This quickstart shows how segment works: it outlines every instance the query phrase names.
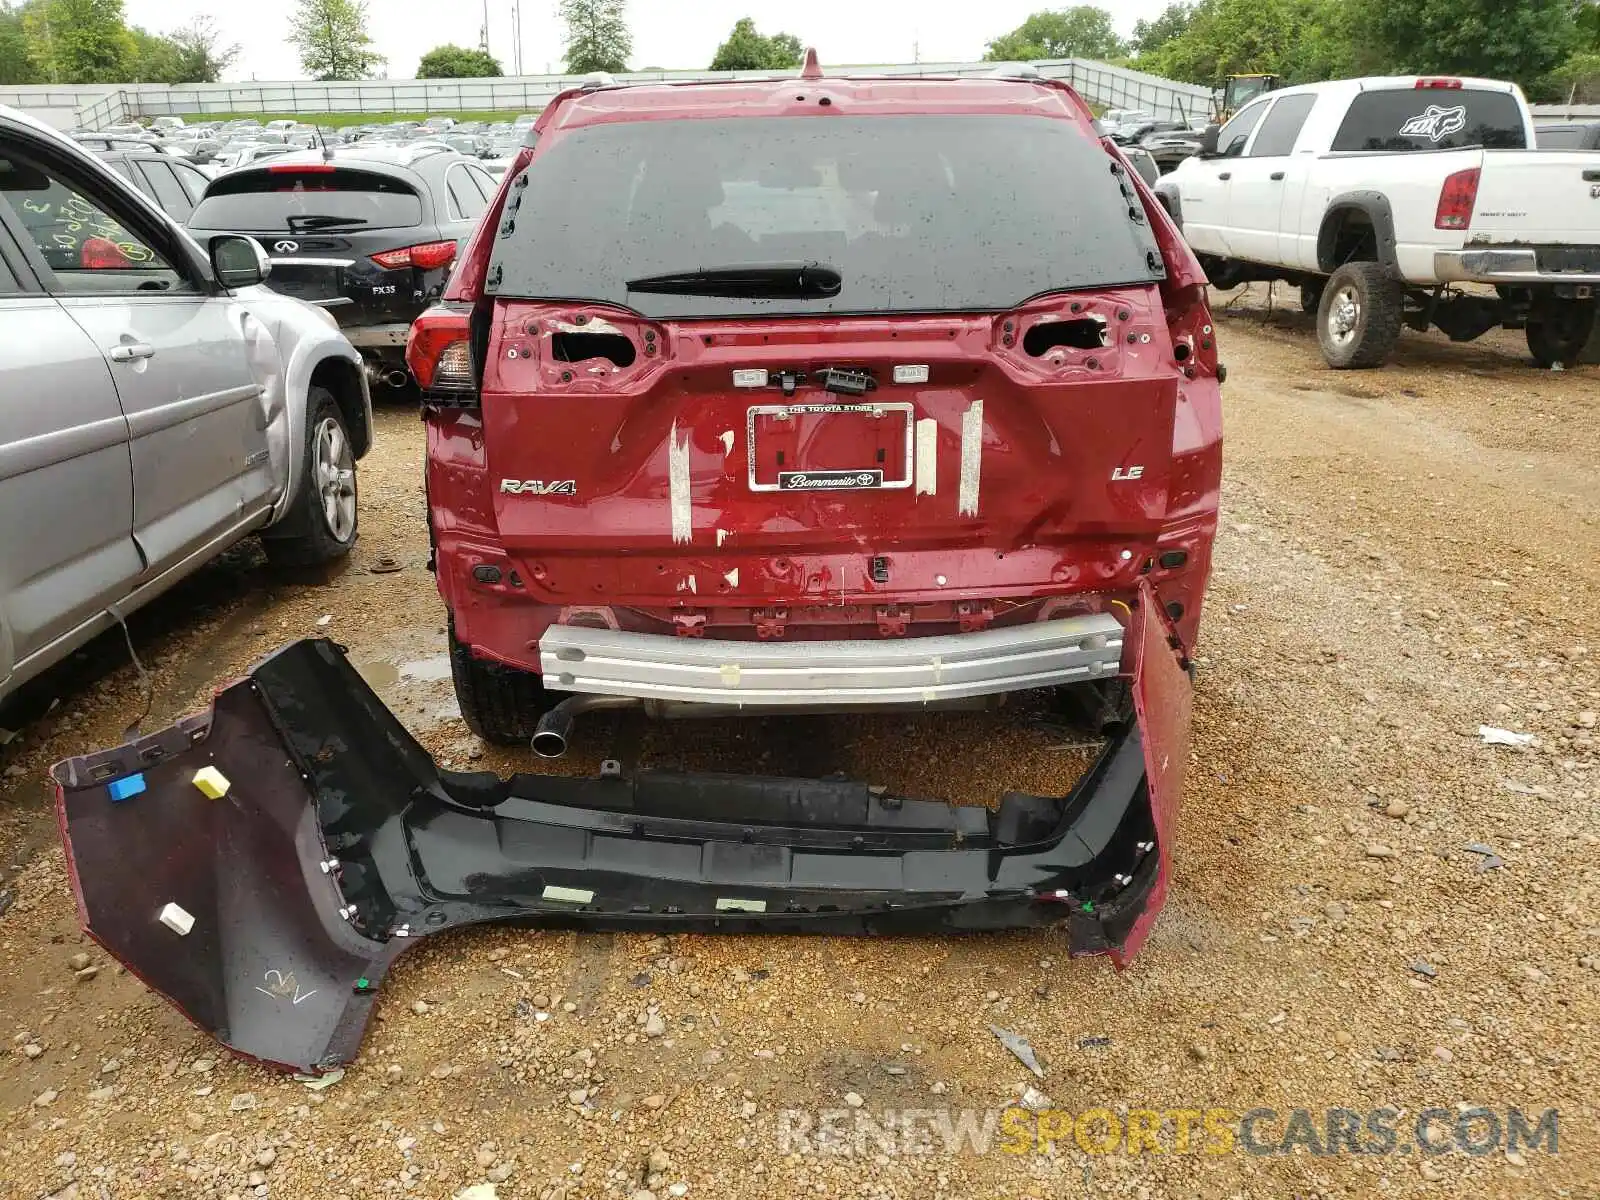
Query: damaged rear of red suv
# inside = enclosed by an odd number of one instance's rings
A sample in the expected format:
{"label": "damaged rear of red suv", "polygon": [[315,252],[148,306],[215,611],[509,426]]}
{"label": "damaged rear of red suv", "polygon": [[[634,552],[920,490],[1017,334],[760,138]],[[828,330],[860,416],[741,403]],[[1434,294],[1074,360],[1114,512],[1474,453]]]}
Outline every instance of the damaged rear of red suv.
{"label": "damaged rear of red suv", "polygon": [[1185,647],[1193,643],[1209,561],[1219,463],[1216,358],[1198,271],[1161,214],[1067,88],[1047,82],[813,79],[764,83],[614,88],[565,95],[547,110],[441,305],[416,323],[408,354],[428,397],[428,493],[440,591],[452,615],[457,687],[468,722],[485,735],[559,753],[570,716],[594,698],[746,709],[932,703],[1116,676],[1121,631],[1147,583]]}
{"label": "damaged rear of red suv", "polygon": [[[590,88],[560,95],[543,114],[438,304],[413,326],[407,360],[424,391],[430,531],[463,716],[481,734],[559,755],[575,719],[595,707],[683,715],[975,707],[1046,687],[1088,697],[1110,734],[1091,768],[1047,797],[1008,791],[992,809],[899,795],[864,782],[608,769],[597,779],[453,772],[434,763],[328,641],[290,645],[179,728],[56,768],[87,928],[237,1050],[305,1069],[349,1058],[384,969],[417,936],[473,921],[508,920],[608,928],[860,933],[1061,926],[1074,953],[1133,954],[1160,908],[1188,748],[1190,668],[1215,529],[1221,460],[1219,370],[1201,271],[1162,210],[1071,90],[1053,81],[827,78],[810,66],[799,80]],[[291,1022],[235,955],[203,979],[173,976],[140,914],[156,891],[267,944],[299,946]],[[137,863],[124,827],[143,804],[140,845],[205,839],[227,863],[196,856],[185,893],[171,855]],[[249,780],[251,805],[214,805],[187,783],[201,763]]]}

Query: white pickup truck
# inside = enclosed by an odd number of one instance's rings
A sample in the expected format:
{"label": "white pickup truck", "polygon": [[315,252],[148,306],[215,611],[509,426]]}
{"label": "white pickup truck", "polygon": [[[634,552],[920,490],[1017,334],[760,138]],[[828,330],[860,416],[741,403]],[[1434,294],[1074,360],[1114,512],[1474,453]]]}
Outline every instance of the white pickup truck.
{"label": "white pickup truck", "polygon": [[1600,284],[1600,162],[1592,152],[1536,150],[1531,112],[1514,84],[1478,79],[1386,77],[1337,81],[1282,89],[1253,100],[1221,127],[1208,127],[1201,155],[1187,160],[1158,183],[1157,192],[1218,288],[1276,279],[1300,285],[1302,305],[1314,313],[1325,360],[1335,368],[1371,367],[1384,362],[1405,325],[1423,331],[1435,325],[1455,341],[1470,341],[1494,327],[1523,328],[1534,359],[1545,366],[1591,360],[1597,335],[1595,290]]}

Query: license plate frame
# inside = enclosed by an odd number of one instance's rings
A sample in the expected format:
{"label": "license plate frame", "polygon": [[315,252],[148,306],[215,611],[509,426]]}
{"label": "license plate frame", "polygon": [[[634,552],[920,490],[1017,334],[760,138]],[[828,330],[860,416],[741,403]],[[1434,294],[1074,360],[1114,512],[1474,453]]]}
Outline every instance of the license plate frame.
{"label": "license plate frame", "polygon": [[[746,434],[748,485],[752,492],[820,492],[902,490],[911,488],[914,482],[915,408],[909,401],[858,403],[806,403],[751,406],[747,411]],[[765,417],[784,419],[804,415],[846,415],[850,414],[880,419],[898,414],[905,421],[903,461],[899,477],[890,479],[884,465],[875,463],[859,468],[805,470],[801,468],[779,471],[778,482],[764,483],[758,477],[756,438],[758,418]]]}

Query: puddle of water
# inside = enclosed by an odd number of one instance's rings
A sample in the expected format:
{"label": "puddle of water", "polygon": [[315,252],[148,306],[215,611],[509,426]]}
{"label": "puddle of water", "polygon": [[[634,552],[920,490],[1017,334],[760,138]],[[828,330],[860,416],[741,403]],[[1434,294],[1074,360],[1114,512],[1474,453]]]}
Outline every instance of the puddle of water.
{"label": "puddle of water", "polygon": [[437,682],[447,680],[452,676],[448,655],[441,655],[417,660],[407,661],[397,664],[382,659],[357,664],[358,673],[375,690],[382,691],[396,686],[402,681]]}
{"label": "puddle of water", "polygon": [[380,692],[395,685],[399,678],[399,672],[394,664],[382,661],[374,661],[357,664],[357,671],[370,687]]}
{"label": "puddle of water", "polygon": [[399,665],[399,676],[406,679],[426,681],[438,681],[449,679],[451,675],[451,667],[448,655],[439,655],[423,659],[405,662]]}

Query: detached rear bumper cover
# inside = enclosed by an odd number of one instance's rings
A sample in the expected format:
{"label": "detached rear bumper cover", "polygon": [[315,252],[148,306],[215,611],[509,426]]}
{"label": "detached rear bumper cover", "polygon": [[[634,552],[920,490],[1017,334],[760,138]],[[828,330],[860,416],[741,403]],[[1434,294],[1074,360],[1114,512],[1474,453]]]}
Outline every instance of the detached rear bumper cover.
{"label": "detached rear bumper cover", "polygon": [[[294,642],[218,695],[211,710],[138,742],[57,765],[58,810],[84,929],[212,1035],[243,1055],[300,1071],[329,1069],[353,1058],[387,967],[417,938],[465,924],[492,921],[650,931],[913,933],[1063,925],[1073,954],[1111,952],[1121,963],[1141,945],[1165,895],[1167,858],[1188,749],[1189,680],[1148,591],[1128,633],[1137,718],[1063,798],[1007,794],[996,812],[876,795],[864,783],[650,772],[586,780],[441,772],[329,641]],[[203,767],[215,767],[231,784],[224,797],[210,800],[192,782]],[[194,919],[187,935],[161,922],[163,911]]]}

